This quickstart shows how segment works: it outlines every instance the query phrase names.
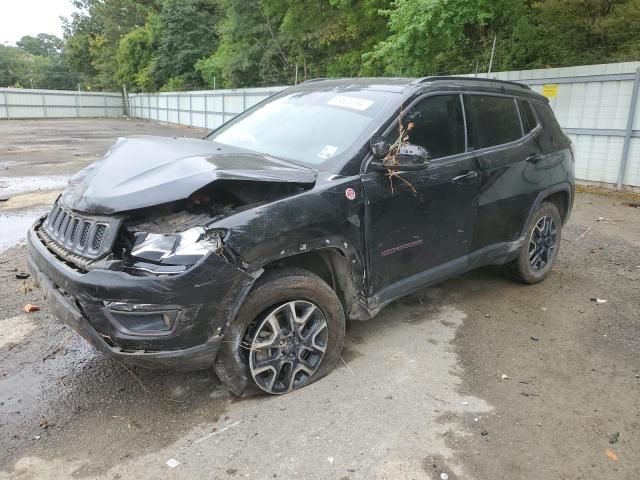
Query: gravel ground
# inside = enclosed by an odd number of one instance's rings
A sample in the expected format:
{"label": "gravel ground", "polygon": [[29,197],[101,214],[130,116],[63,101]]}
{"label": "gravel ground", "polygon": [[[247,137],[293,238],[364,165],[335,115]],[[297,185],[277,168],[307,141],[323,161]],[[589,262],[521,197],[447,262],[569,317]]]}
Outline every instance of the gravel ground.
{"label": "gravel ground", "polygon": [[[481,269],[393,303],[372,321],[350,324],[340,366],[326,378],[302,390],[282,397],[239,400],[229,394],[210,371],[179,373],[128,368],[100,354],[51,316],[32,280],[16,280],[14,269],[25,270],[24,246],[18,244],[0,252],[0,478],[105,478],[234,478],[439,479],[446,473],[449,479],[640,479],[640,209],[624,205],[629,198],[587,192],[578,195],[572,219],[565,229],[559,261],[549,280],[537,286],[523,286],[504,279],[496,268]],[[103,153],[117,136],[144,133],[200,137],[203,131],[119,120],[1,121],[0,184],[12,185],[11,201],[0,203],[0,229],[6,233],[20,215],[46,208],[52,197],[50,178],[65,177]],[[22,310],[25,303],[39,304],[43,310],[28,314]],[[35,183],[14,179],[35,176]],[[590,298],[608,300],[599,305]]]}

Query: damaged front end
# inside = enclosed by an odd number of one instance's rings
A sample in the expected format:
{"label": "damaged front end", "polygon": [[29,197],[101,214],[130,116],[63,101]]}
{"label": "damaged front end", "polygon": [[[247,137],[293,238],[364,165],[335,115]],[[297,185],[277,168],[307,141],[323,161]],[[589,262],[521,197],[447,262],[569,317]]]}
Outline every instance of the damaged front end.
{"label": "damaged front end", "polygon": [[[286,172],[283,179],[277,179],[277,169],[272,166],[270,178],[260,180],[258,175],[244,171],[240,174],[219,168],[224,161],[210,161],[212,171],[208,184],[191,176],[195,190],[185,198],[176,198],[168,178],[165,182],[166,195],[162,197],[155,189],[155,204],[148,198],[136,199],[136,209],[120,209],[124,197],[132,198],[131,185],[106,199],[105,190],[92,187],[86,174],[81,176],[55,204],[49,214],[38,221],[28,233],[29,267],[41,286],[56,316],[76,330],[97,348],[123,361],[150,367],[167,367],[181,369],[196,369],[211,366],[225,330],[261,271],[248,269],[233,247],[233,229],[216,227],[217,222],[239,213],[310,188],[313,182],[296,182],[291,170]],[[105,201],[99,204],[88,194],[99,192]],[[108,173],[104,165],[90,169],[93,175],[98,170]]]}

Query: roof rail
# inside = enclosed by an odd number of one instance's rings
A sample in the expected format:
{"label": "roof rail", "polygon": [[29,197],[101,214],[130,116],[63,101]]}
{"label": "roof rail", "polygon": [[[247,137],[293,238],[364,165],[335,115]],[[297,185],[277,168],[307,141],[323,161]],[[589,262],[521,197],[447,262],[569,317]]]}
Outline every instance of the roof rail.
{"label": "roof rail", "polygon": [[299,83],[296,85],[299,85],[317,82],[327,80],[339,80],[347,78],[345,77],[316,77],[318,78],[313,78]]}
{"label": "roof rail", "polygon": [[412,82],[414,84],[420,84],[432,81],[441,80],[458,80],[475,81],[491,83],[496,83],[513,86],[517,86],[531,90],[531,89],[528,85],[512,81],[503,80],[487,78],[476,77],[456,76],[428,76],[426,77],[419,78]]}
{"label": "roof rail", "polygon": [[327,78],[329,77],[316,77],[318,78],[314,78],[298,83],[298,85],[310,83],[316,82],[329,79]]}

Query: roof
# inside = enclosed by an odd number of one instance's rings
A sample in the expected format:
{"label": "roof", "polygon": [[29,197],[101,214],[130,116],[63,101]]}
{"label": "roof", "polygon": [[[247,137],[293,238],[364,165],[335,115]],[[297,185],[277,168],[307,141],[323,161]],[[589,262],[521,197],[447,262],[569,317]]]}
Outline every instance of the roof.
{"label": "roof", "polygon": [[519,83],[501,80],[458,76],[431,76],[421,78],[391,77],[345,78],[318,78],[309,80],[299,84],[297,88],[314,88],[359,87],[374,90],[402,93],[431,86],[436,87],[444,87],[460,89],[469,88],[486,92],[506,93],[518,95],[538,96],[526,85]]}

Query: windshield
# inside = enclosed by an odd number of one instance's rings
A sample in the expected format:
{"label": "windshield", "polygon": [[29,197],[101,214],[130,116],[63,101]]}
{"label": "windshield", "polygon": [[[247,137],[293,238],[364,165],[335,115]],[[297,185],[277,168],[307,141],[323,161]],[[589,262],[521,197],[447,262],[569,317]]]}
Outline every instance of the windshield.
{"label": "windshield", "polygon": [[315,166],[353,154],[353,147],[359,149],[362,145],[356,145],[358,138],[373,133],[377,125],[376,118],[389,102],[392,95],[386,92],[366,91],[353,91],[339,92],[333,91],[300,91],[280,94],[211,134],[207,139],[224,144]]}

